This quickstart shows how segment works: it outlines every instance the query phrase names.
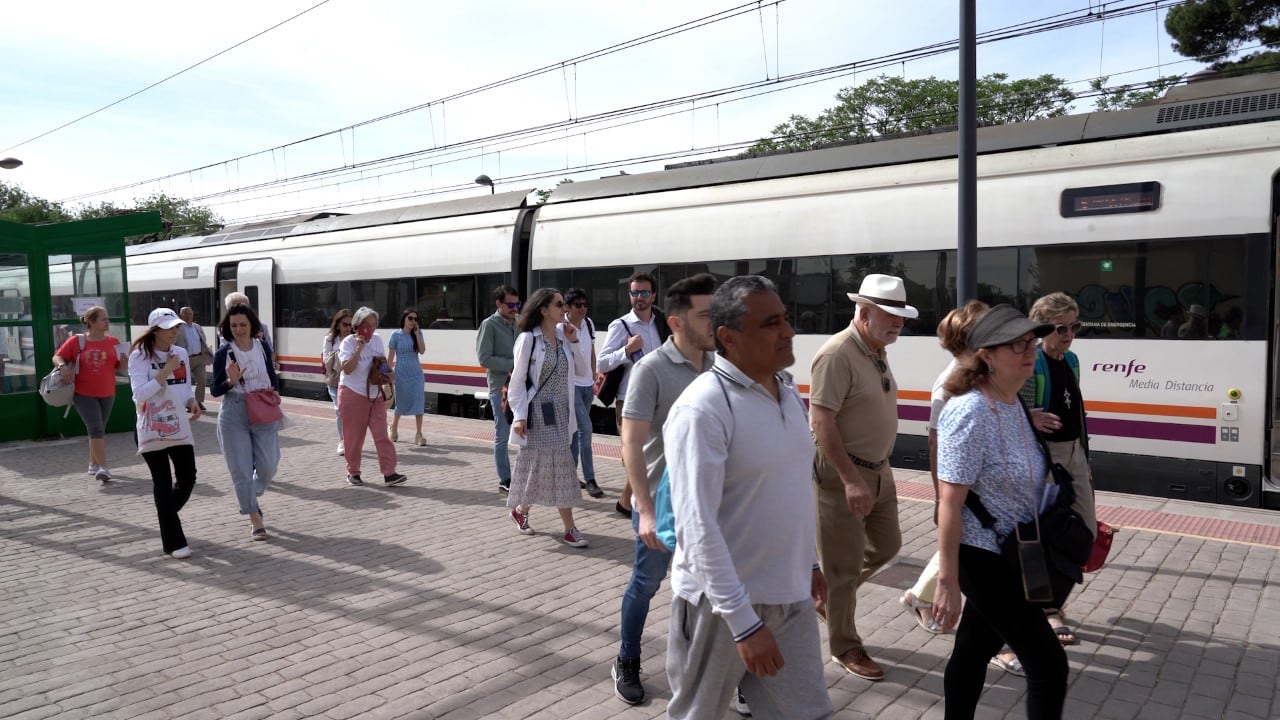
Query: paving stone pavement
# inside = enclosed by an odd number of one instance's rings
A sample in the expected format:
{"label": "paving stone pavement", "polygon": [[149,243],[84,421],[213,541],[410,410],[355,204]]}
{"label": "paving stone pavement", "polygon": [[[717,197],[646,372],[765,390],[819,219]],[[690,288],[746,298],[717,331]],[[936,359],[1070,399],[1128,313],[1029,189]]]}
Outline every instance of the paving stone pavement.
{"label": "paving stone pavement", "polygon": [[[630,524],[612,511],[622,481],[616,438],[597,436],[597,470],[606,498],[585,500],[577,521],[592,547],[571,549],[558,540],[556,513],[547,508],[533,509],[534,536],[517,535],[495,490],[487,421],[427,416],[428,447],[397,444],[407,485],[347,487],[326,405],[289,400],[295,423],[282,432],[283,468],[263,500],[270,541],[253,543],[237,509],[211,417],[196,423],[199,484],[182,517],[194,555],[184,562],[162,555],[148,477],[127,433],[107,440],[116,480],[103,487],[84,473],[87,454],[83,438],[0,445],[0,716],[12,718],[556,718],[650,718],[664,715],[669,693],[663,672],[669,594],[666,583],[653,605],[643,654],[648,703],[629,708],[614,697],[608,671],[617,646],[617,617],[633,554]],[[1280,718],[1280,548],[1126,528],[1118,534],[1109,565],[1078,588],[1066,610],[1082,642],[1067,649],[1071,669],[1067,718]],[[881,683],[863,682],[829,663],[825,677],[839,718],[941,718],[941,676],[953,639],[922,632],[896,601],[934,550],[927,477],[898,470],[904,543],[902,555],[859,593],[860,629],[889,676]],[[1157,515],[1276,525],[1275,514],[1101,494],[1101,504],[1149,509]],[[1024,681],[992,668],[981,704],[980,718],[1023,718]],[[365,454],[366,476],[377,476],[370,445]]]}

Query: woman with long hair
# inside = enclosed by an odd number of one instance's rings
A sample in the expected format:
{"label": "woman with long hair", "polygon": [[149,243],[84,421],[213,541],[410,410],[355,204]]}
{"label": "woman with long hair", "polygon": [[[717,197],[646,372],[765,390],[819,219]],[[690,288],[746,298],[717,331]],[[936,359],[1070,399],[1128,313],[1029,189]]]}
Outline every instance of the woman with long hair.
{"label": "woman with long hair", "polygon": [[371,308],[361,306],[353,315],[354,331],[342,340],[339,351],[341,374],[339,383],[338,406],[342,420],[348,483],[357,486],[364,485],[361,475],[361,452],[367,432],[372,436],[385,486],[404,484],[407,478],[396,471],[397,457],[394,445],[387,436],[386,403],[381,383],[393,382],[394,376],[385,357],[386,350],[382,340],[376,333],[379,321],[379,314]]}
{"label": "woman with long hair", "polygon": [[337,405],[339,381],[341,374],[341,364],[338,359],[338,353],[342,340],[352,332],[352,312],[348,309],[342,308],[332,317],[329,330],[322,343],[322,365],[325,369],[326,387],[334,407],[338,440],[336,452],[339,456],[344,455],[343,432],[342,419]]}
{"label": "woman with long hair", "polygon": [[53,356],[53,365],[58,367],[64,382],[74,382],[73,403],[86,428],[89,448],[89,463],[88,473],[104,484],[112,479],[106,456],[105,428],[111,414],[116,392],[116,372],[124,363],[120,341],[107,334],[110,322],[106,309],[100,306],[87,308],[81,319],[86,331],[83,335],[76,334],[67,339]]}
{"label": "woman with long hair", "polygon": [[969,331],[966,343],[973,354],[958,365],[943,387],[951,397],[943,408],[937,430],[937,472],[939,483],[938,528],[939,578],[932,609],[934,619],[943,630],[956,627],[955,644],[944,674],[945,719],[952,720],[973,719],[983,687],[988,662],[1006,643],[1021,661],[1027,680],[1026,712],[1031,719],[1060,718],[1066,698],[1067,658],[1040,606],[1027,599],[1021,571],[1001,554],[1003,544],[1019,524],[1037,519],[1046,493],[1047,462],[1018,394],[1033,371],[1037,339],[1052,331],[1052,326],[1033,322],[1008,304],[991,308]]}
{"label": "woman with long hair", "polygon": [[185,350],[173,344],[183,320],[171,308],[157,308],[149,314],[147,329],[132,344],[128,364],[133,400],[137,409],[139,450],[150,471],[164,553],[183,560],[191,555],[179,516],[194,488],[197,473],[190,425],[182,410],[190,413],[190,420],[199,419],[201,412],[190,383],[189,358]]}
{"label": "woman with long hair", "polygon": [[248,406],[249,394],[259,390],[278,390],[279,384],[273,365],[271,351],[257,338],[262,325],[249,305],[236,304],[227,311],[219,324],[219,333],[226,341],[214,354],[211,396],[224,398],[218,417],[218,438],[233,485],[240,513],[249,516],[252,540],[267,540],[258,498],[265,492],[277,469],[279,456],[278,421],[251,424]]}
{"label": "woman with long hair", "polygon": [[[1039,298],[1032,306],[1028,316],[1034,321],[1052,326],[1054,330],[1042,339],[1036,355],[1032,377],[1024,384],[1021,395],[1030,408],[1033,425],[1046,443],[1053,461],[1063,466],[1072,476],[1076,500],[1072,507],[1081,517],[1086,527],[1096,534],[1096,512],[1094,491],[1088,457],[1088,438],[1083,399],[1079,383],[1079,359],[1069,348],[1082,327],[1079,317],[1079,306],[1068,294],[1055,292]],[[1060,608],[1045,609],[1050,623],[1063,645],[1072,645],[1078,641]]]}
{"label": "woman with long hair", "polygon": [[398,424],[402,415],[414,415],[416,427],[415,445],[425,446],[422,428],[425,396],[424,381],[419,358],[425,350],[423,335],[420,328],[418,311],[408,308],[402,312],[399,329],[393,331],[388,342],[387,360],[395,374],[394,393],[394,410],[390,436],[392,442],[398,441]]}
{"label": "woman with long hair", "polygon": [[565,303],[557,289],[545,288],[535,291],[525,303],[515,326],[519,332],[514,349],[514,368],[509,382],[508,402],[513,414],[512,441],[520,449],[515,461],[507,504],[511,508],[510,517],[522,534],[534,534],[528,518],[533,504],[551,505],[557,507],[564,528],[563,541],[573,547],[587,548],[588,542],[574,524],[573,508],[582,505],[582,494],[569,443],[576,429],[573,382],[575,355],[566,345],[580,341],[575,327],[564,321]]}

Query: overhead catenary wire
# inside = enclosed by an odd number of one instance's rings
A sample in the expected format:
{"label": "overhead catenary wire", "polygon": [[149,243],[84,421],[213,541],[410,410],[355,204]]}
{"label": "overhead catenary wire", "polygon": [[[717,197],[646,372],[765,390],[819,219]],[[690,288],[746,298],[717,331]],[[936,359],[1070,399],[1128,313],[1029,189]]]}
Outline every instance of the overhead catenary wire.
{"label": "overhead catenary wire", "polygon": [[131,99],[217,58],[266,34],[330,2],[330,0],[319,0],[321,1],[255,34],[193,64],[188,66],[119,99],[51,129],[2,150],[0,152],[6,152],[28,144],[64,129]]}
{"label": "overhead catenary wire", "polygon": [[[570,127],[586,127],[620,118],[629,117],[687,104],[694,107],[700,101],[715,100],[719,103],[734,102],[827,80],[861,70],[872,70],[901,62],[954,51],[955,41],[939,43],[890,55],[799,73],[768,81],[759,81],[600,113],[593,115],[476,138],[469,141],[375,159],[343,168],[326,169],[278,181],[269,181],[207,194],[192,199],[198,202],[268,188],[278,184],[293,184],[311,181],[318,177],[334,176],[339,185],[342,181],[340,174],[347,171],[359,169],[362,174],[368,169],[433,154],[438,164],[445,164],[474,156],[443,160],[478,144],[490,145],[507,141],[513,142],[541,135],[555,134],[548,142],[563,137],[560,131]],[[1038,28],[1029,22],[985,32],[981,42],[986,43],[1008,39],[1010,31],[1017,37],[1054,30],[1063,22],[1074,25],[1076,19],[1061,20],[1067,13],[1049,17],[1057,21]],[[728,99],[724,96],[788,82],[788,87],[776,88]],[[602,129],[609,129],[677,114],[669,112],[609,126]],[[1152,4],[1148,2],[1120,9],[1130,12]],[[529,147],[535,143],[504,147],[508,150]],[[566,156],[566,168],[570,162]]]}

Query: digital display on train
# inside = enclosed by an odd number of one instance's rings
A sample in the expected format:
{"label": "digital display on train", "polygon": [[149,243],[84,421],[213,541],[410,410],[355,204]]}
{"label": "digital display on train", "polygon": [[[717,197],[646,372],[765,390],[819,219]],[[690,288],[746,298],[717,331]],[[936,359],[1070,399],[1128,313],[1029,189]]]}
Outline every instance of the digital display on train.
{"label": "digital display on train", "polygon": [[1136,183],[1079,188],[1068,188],[1062,192],[1060,213],[1064,217],[1076,217],[1128,213],[1149,212],[1159,208],[1161,183],[1155,182]]}

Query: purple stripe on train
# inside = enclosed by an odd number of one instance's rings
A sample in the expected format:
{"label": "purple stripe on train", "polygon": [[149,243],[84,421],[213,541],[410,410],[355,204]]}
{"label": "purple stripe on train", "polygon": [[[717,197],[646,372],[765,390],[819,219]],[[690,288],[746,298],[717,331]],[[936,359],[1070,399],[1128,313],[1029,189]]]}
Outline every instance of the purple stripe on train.
{"label": "purple stripe on train", "polygon": [[[468,387],[487,388],[487,382],[485,376],[463,375],[453,375],[434,373],[424,373],[424,382]],[[314,375],[319,379],[323,372],[316,364],[281,363],[281,371]]]}
{"label": "purple stripe on train", "polygon": [[[1092,418],[1087,422],[1091,434],[1119,437],[1164,440],[1205,444],[1216,444],[1217,428],[1213,426],[1181,424],[1161,422],[1102,418]],[[928,422],[930,407],[921,405],[910,405],[898,404],[898,419]]]}

